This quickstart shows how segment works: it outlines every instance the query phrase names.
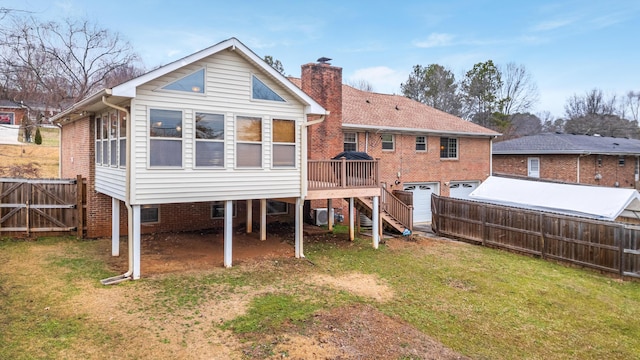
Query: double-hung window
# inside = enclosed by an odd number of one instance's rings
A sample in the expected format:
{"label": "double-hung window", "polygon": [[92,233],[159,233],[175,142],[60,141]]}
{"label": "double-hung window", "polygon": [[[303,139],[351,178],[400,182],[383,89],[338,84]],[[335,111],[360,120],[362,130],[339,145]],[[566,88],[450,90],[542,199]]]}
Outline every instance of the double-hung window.
{"label": "double-hung window", "polygon": [[109,121],[108,114],[104,114],[101,119],[102,145],[102,165],[109,166]]}
{"label": "double-hung window", "polygon": [[101,164],[102,162],[102,118],[98,116],[98,117],[95,118],[95,163],[97,164]]}
{"label": "double-hung window", "polygon": [[458,158],[458,142],[456,138],[450,138],[442,137],[440,143],[441,141],[440,148],[440,159],[454,159]]}
{"label": "double-hung window", "polygon": [[122,168],[126,166],[126,121],[127,123],[126,113],[121,111],[119,118],[119,164]]}
{"label": "double-hung window", "polygon": [[224,167],[224,115],[220,114],[202,113],[196,111],[196,157],[195,161],[197,167]]}
{"label": "double-hung window", "polygon": [[394,135],[390,134],[382,134],[381,137],[382,146],[382,150],[390,150],[388,151],[394,150],[395,146],[394,145]]}
{"label": "double-hung window", "polygon": [[357,133],[353,132],[345,132],[343,135],[343,151],[357,151]]}
{"label": "double-hung window", "polygon": [[151,109],[149,114],[150,130],[150,138],[149,163],[151,167],[182,167],[182,111],[173,110]]}
{"label": "double-hung window", "polygon": [[118,137],[119,129],[118,112],[113,111],[109,113],[109,129],[110,151],[110,163],[112,167],[117,167],[119,162],[118,155]]}
{"label": "double-hung window", "polygon": [[427,143],[426,136],[416,136],[415,149],[416,151],[423,152],[427,150],[427,146],[426,148]]}
{"label": "double-hung window", "polygon": [[237,116],[236,121],[236,166],[240,168],[252,167],[257,168],[262,167],[262,119],[258,117]]}
{"label": "double-hung window", "polygon": [[274,119],[272,124],[273,140],[273,148],[272,152],[273,156],[272,162],[274,167],[295,167],[296,164],[295,159],[296,150],[295,135],[295,121]]}

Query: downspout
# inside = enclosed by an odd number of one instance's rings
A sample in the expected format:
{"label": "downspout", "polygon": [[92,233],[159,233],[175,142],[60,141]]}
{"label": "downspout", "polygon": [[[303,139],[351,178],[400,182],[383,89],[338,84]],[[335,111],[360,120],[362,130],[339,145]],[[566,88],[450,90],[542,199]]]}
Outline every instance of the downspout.
{"label": "downspout", "polygon": [[131,279],[133,272],[133,221],[132,208],[130,202],[130,189],[131,167],[131,153],[130,149],[132,144],[131,133],[132,120],[129,111],[125,108],[113,104],[106,101],[106,96],[102,96],[102,103],[109,107],[124,112],[127,120],[126,133],[127,144],[126,149],[125,172],[125,205],[127,209],[128,219],[128,271],[122,275],[115,277],[122,280]]}

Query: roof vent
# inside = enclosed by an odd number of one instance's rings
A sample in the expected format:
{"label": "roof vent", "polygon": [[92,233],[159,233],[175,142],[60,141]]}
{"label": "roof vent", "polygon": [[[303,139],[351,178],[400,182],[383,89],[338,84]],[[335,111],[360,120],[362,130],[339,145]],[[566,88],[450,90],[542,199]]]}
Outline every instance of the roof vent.
{"label": "roof vent", "polygon": [[318,63],[330,65],[329,61],[333,60],[332,59],[327,57],[321,57],[317,59],[317,61]]}
{"label": "roof vent", "polygon": [[397,104],[395,107],[396,110],[400,110],[399,106]]}

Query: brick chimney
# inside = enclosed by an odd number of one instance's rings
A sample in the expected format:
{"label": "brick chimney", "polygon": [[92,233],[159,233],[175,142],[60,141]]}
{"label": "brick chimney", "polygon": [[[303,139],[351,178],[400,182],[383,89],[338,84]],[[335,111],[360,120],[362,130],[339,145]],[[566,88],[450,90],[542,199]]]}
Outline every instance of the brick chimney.
{"label": "brick chimney", "polygon": [[310,63],[302,65],[301,76],[301,89],[330,112],[323,122],[308,128],[308,159],[313,159],[315,160],[332,158],[343,150],[343,136],[341,127],[342,121],[342,68],[332,66],[327,62],[326,58],[321,58],[319,63]]}

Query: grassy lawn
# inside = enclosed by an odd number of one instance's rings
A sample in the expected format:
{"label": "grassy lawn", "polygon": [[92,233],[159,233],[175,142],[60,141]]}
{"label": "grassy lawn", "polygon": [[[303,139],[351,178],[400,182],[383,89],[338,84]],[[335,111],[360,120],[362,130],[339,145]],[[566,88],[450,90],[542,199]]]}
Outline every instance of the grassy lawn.
{"label": "grassy lawn", "polygon": [[41,134],[43,141],[41,145],[37,145],[33,143],[24,143],[20,145],[8,145],[0,144],[0,176],[9,176],[9,167],[24,167],[37,169],[38,173],[37,177],[46,178],[58,178],[59,154],[58,146],[59,142],[59,128],[41,128]]}
{"label": "grassy lawn", "polygon": [[[173,357],[180,357],[180,348],[188,349],[192,340],[217,347],[216,341],[226,335],[229,346],[272,346],[259,339],[293,330],[302,334],[318,312],[356,304],[366,304],[393,318],[402,320],[454,350],[475,359],[636,359],[640,350],[640,283],[611,278],[589,270],[572,268],[528,257],[450,241],[418,239],[418,243],[392,239],[378,250],[371,249],[369,241],[360,240],[348,245],[319,241],[308,243],[305,250],[308,261],[295,259],[265,260],[232,268],[149,277],[111,287],[101,287],[97,280],[113,275],[101,251],[105,241],[78,241],[61,237],[30,242],[3,239],[0,245],[0,359],[102,357],[118,349],[118,358],[136,358],[175,343]],[[335,277],[355,273],[374,276],[390,288],[394,296],[388,301],[375,301],[351,292],[312,282],[315,276]],[[135,321],[137,341],[130,345],[132,337],[124,330]]]}

